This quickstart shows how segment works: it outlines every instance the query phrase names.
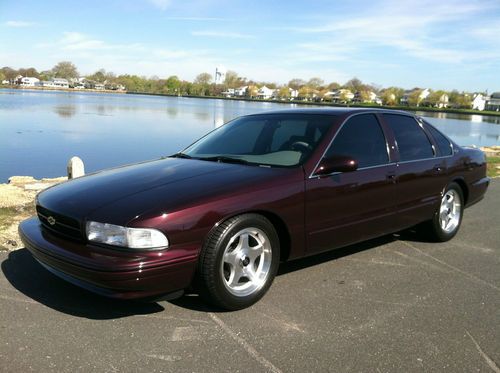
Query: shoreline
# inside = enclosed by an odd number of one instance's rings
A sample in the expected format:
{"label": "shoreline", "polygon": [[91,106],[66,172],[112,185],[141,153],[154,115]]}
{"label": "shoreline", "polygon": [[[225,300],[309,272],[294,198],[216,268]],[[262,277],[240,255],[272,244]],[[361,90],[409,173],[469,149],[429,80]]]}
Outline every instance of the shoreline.
{"label": "shoreline", "polygon": [[323,107],[340,107],[363,108],[372,108],[398,110],[413,112],[419,111],[435,113],[471,115],[479,115],[493,117],[500,117],[500,112],[490,111],[482,111],[470,109],[449,109],[426,107],[393,106],[370,104],[354,104],[350,105],[327,102],[301,101],[272,99],[263,99],[240,97],[210,96],[190,95],[180,95],[159,93],[128,91],[108,90],[82,89],[41,87],[25,87],[0,85],[0,89],[26,90],[41,91],[56,91],[72,93],[92,93],[142,95],[148,96],[171,97],[191,98],[249,102],[272,103],[295,105],[303,105]]}

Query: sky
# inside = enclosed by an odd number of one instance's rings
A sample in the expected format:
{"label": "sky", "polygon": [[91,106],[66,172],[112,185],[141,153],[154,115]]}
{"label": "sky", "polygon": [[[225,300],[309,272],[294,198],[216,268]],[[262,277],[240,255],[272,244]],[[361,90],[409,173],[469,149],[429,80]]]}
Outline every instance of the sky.
{"label": "sky", "polygon": [[294,78],[308,79],[318,76],[326,82],[344,83],[352,77],[383,87],[396,86],[405,88],[428,87],[435,89],[500,92],[500,0],[313,0],[266,1],[214,0],[122,0],[48,1],[0,0],[0,66],[33,67],[40,71],[51,69],[58,61],[69,60],[75,64],[83,76],[103,68],[116,74],[165,77],[176,75],[181,79],[192,80],[201,72],[215,73],[216,66],[235,71],[241,76],[252,80],[285,83]]}

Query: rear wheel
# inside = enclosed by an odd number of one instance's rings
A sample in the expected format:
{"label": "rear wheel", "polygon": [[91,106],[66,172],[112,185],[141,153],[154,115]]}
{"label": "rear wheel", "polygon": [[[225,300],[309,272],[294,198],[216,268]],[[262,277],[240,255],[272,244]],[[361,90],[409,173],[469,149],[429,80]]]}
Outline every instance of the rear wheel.
{"label": "rear wheel", "polygon": [[271,223],[263,216],[256,214],[244,214],[230,219],[219,225],[210,236],[204,246],[200,255],[198,271],[198,278],[200,286],[200,295],[213,304],[219,307],[231,310],[241,309],[249,306],[258,301],[268,290],[277,272],[279,261],[279,240],[276,231]]}
{"label": "rear wheel", "polygon": [[442,242],[447,241],[454,237],[458,231],[462,220],[463,215],[464,201],[462,189],[457,183],[451,183],[446,189],[442,197],[440,205],[432,220],[428,222],[429,233],[432,239]]}

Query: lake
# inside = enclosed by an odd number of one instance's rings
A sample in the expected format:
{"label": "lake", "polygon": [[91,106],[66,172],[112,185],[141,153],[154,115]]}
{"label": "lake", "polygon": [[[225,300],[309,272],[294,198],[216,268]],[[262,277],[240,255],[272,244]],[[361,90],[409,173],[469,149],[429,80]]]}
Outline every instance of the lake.
{"label": "lake", "polygon": [[[37,178],[62,176],[66,174],[66,165],[69,158],[76,155],[83,159],[87,172],[138,161],[157,158],[179,151],[210,130],[237,116],[274,109],[297,107],[302,105],[258,102],[137,95],[0,89],[0,182],[4,182],[12,175],[30,175]],[[465,115],[419,112],[425,118],[461,145],[487,146],[500,144],[500,118],[477,115]]]}

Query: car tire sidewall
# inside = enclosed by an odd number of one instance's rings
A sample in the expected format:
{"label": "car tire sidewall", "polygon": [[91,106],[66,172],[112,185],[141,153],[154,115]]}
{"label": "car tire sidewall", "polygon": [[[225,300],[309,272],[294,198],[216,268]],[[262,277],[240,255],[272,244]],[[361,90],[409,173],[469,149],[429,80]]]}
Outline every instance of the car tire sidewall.
{"label": "car tire sidewall", "polygon": [[[235,310],[245,308],[260,300],[270,287],[278,270],[280,253],[279,238],[272,224],[264,216],[254,214],[241,215],[229,220],[228,226],[220,230],[216,229],[209,240],[212,241],[212,245],[208,245],[204,250],[210,250],[210,246],[216,251],[210,255],[215,255],[215,262],[211,267],[200,269],[204,272],[205,281],[209,281],[208,288],[211,296],[210,300],[218,306],[231,310]],[[225,249],[233,236],[244,228],[256,228],[262,230],[266,235],[270,242],[272,251],[271,256],[271,264],[267,278],[263,286],[253,293],[247,296],[240,297],[233,294],[226,288],[220,273],[220,269]]]}

